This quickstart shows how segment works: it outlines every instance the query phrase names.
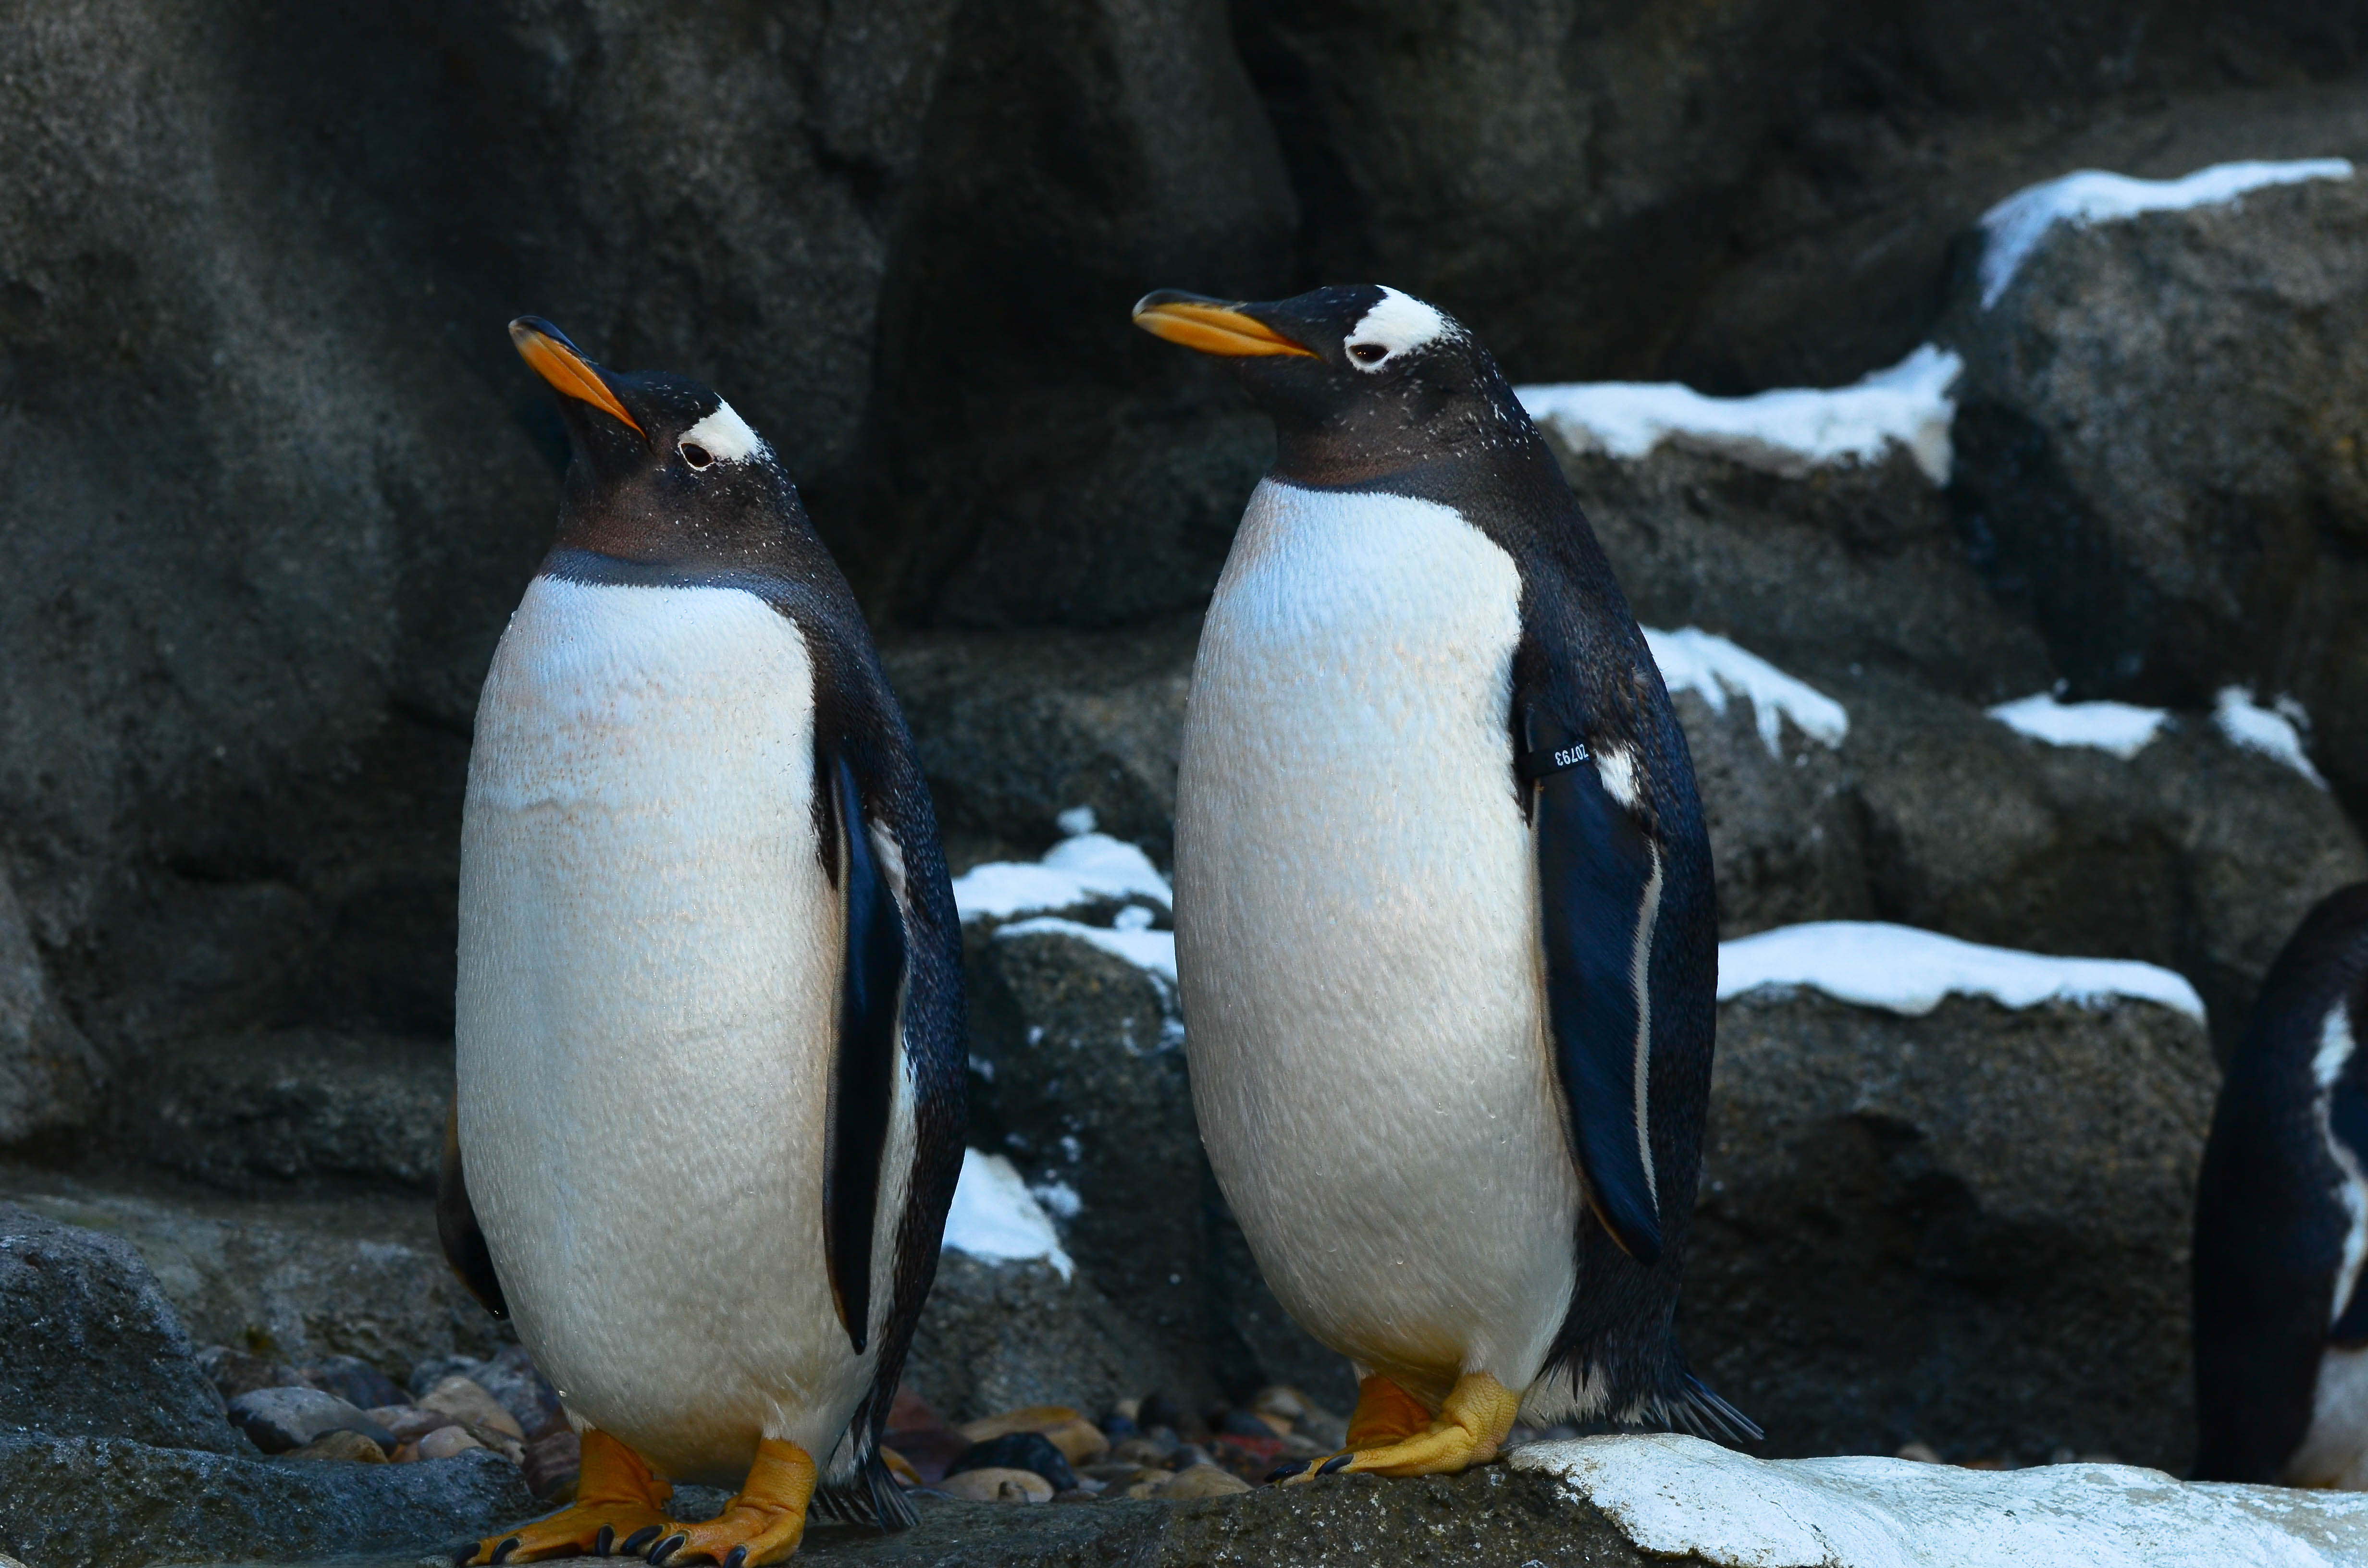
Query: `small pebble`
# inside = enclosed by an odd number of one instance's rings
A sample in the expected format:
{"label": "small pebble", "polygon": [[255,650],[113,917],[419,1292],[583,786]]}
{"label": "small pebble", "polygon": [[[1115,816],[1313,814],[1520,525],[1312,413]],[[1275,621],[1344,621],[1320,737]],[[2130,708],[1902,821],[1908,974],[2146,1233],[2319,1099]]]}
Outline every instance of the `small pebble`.
{"label": "small pebble", "polygon": [[228,1402],[228,1417],[265,1453],[282,1453],[302,1446],[330,1430],[357,1430],[386,1450],[397,1445],[394,1434],[344,1400],[308,1386],[282,1386],[253,1390]]}
{"label": "small pebble", "polygon": [[1912,1440],[1897,1449],[1895,1457],[1900,1460],[1927,1464],[1939,1464],[1944,1462],[1936,1449],[1920,1440]]}
{"label": "small pebble", "polygon": [[1031,1471],[1005,1468],[985,1468],[962,1471],[947,1478],[939,1488],[951,1495],[971,1501],[988,1502],[1037,1503],[1050,1502],[1056,1489],[1042,1476]]}
{"label": "small pebble", "polygon": [[308,1443],[287,1452],[283,1457],[291,1460],[377,1463],[388,1463],[388,1454],[379,1445],[359,1432],[338,1428],[325,1433]]}
{"label": "small pebble", "polygon": [[399,1442],[413,1442],[435,1430],[458,1424],[458,1418],[445,1412],[427,1410],[405,1403],[368,1409],[364,1414],[392,1432]]}
{"label": "small pebble", "polygon": [[201,1349],[195,1358],[201,1371],[227,1401],[261,1388],[306,1386],[304,1378],[292,1367],[219,1345]]}
{"label": "small pebble", "polygon": [[461,1426],[442,1427],[418,1440],[417,1456],[422,1460],[437,1460],[450,1458],[472,1449],[482,1449],[485,1446]]}
{"label": "small pebble", "polygon": [[375,1368],[355,1357],[341,1355],[324,1358],[301,1369],[303,1380],[310,1385],[341,1398],[361,1409],[406,1403],[404,1392]]}
{"label": "small pebble", "polygon": [[522,1441],[526,1433],[516,1419],[490,1392],[471,1378],[453,1374],[444,1379],[418,1402],[420,1408],[450,1414],[478,1431],[495,1433]]}
{"label": "small pebble", "polygon": [[1178,1447],[1171,1434],[1163,1441],[1149,1435],[1125,1438],[1114,1444],[1106,1458],[1110,1462],[1124,1462],[1146,1465],[1162,1465]]}
{"label": "small pebble", "polygon": [[1125,1489],[1130,1497],[1153,1497],[1174,1502],[1250,1492],[1250,1483],[1215,1464],[1201,1464],[1175,1472],[1158,1481],[1138,1483]]}
{"label": "small pebble", "polygon": [[962,1425],[958,1431],[973,1443],[983,1443],[1011,1433],[1034,1432],[1046,1436],[1072,1464],[1089,1461],[1110,1451],[1110,1439],[1077,1411],[1064,1406],[1043,1405],[1025,1407]]}
{"label": "small pebble", "polygon": [[1013,1469],[1032,1471],[1049,1483],[1053,1490],[1069,1490],[1076,1486],[1076,1475],[1065,1456],[1042,1434],[1031,1431],[1009,1432],[973,1445],[946,1472],[949,1481],[958,1474],[985,1469]]}

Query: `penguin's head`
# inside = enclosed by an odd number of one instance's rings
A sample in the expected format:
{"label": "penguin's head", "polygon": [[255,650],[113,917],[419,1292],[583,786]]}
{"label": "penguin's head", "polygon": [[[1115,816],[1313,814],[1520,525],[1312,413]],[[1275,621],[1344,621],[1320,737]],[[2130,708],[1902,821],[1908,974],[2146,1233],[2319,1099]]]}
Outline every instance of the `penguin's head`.
{"label": "penguin's head", "polygon": [[1157,336],[1232,361],[1249,393],[1277,422],[1282,469],[1334,480],[1360,477],[1456,453],[1531,438],[1530,425],[1491,358],[1463,324],[1436,307],[1395,289],[1375,285],[1328,286],[1278,302],[1230,302],[1166,289],[1145,295],[1133,309],[1134,324]]}
{"label": "penguin's head", "polygon": [[538,317],[520,317],[508,326],[517,351],[557,394],[573,449],[560,524],[560,545],[645,562],[761,559],[780,547],[789,528],[805,526],[802,505],[770,447],[711,388],[689,379],[662,372],[627,373],[608,369],[588,359],[555,325]]}

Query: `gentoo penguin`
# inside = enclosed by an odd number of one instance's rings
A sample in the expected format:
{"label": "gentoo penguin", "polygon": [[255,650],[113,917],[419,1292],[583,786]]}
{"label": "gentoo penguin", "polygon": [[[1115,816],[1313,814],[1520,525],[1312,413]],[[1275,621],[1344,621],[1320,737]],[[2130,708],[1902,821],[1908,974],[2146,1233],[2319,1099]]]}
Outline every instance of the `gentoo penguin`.
{"label": "gentoo penguin", "polygon": [[[964,1028],[959,926],[932,811],[902,717],[855,602],[771,449],[711,389],[678,376],[605,370],[547,323],[524,317],[509,328],[518,350],[557,393],[573,448],[556,540],[502,635],[480,699],[466,793],[459,897],[457,1114],[438,1206],[447,1255],[488,1305],[505,1308],[583,1437],[583,1471],[573,1506],[475,1545],[461,1562],[501,1562],[622,1549],[661,1562],[778,1562],[794,1552],[819,1478],[825,1504],[905,1523],[910,1513],[879,1460],[878,1441],[935,1262],[962,1155]],[[739,1488],[713,1522],[678,1525],[663,1511],[674,1480]]]}
{"label": "gentoo penguin", "polygon": [[2200,1436],[2195,1478],[2368,1490],[2368,1292],[2362,1277],[2368,1256],[2368,882],[2337,891],[2310,912],[2272,966],[2223,1082],[2200,1175],[2193,1252],[2194,1343]]}
{"label": "gentoo penguin", "polygon": [[1712,861],[1686,741],[1630,608],[1553,458],[1484,347],[1440,310],[1393,289],[1357,285],[1247,305],[1159,290],[1135,306],[1134,322],[1155,335],[1231,360],[1278,430],[1278,459],[1249,501],[1205,620],[1190,693],[1178,790],[1176,940],[1195,1107],[1216,1176],[1277,1297],[1316,1337],[1350,1358],[1362,1381],[1347,1450],[1313,1467],[1404,1475],[1455,1471],[1493,1457],[1515,1420],[1602,1419],[1757,1433],[1689,1372],[1671,1324],[1694,1199],[1713,1052],[1716,954]]}

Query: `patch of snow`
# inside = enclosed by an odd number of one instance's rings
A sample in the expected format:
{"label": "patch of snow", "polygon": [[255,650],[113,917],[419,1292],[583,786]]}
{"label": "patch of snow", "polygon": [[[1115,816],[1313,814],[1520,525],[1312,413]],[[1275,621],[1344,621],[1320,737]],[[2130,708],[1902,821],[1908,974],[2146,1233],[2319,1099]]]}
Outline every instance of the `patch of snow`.
{"label": "patch of snow", "polygon": [[1030,1192],[1048,1212],[1064,1220],[1073,1219],[1083,1210],[1081,1197],[1073,1187],[1063,1181],[1052,1180],[1030,1187]]}
{"label": "patch of snow", "polygon": [[1094,832],[1098,824],[1097,815],[1092,806],[1080,804],[1064,810],[1056,814],[1055,823],[1064,836],[1076,836]]}
{"label": "patch of snow", "polygon": [[1614,382],[1531,385],[1514,389],[1532,418],[1580,449],[1599,449],[1618,460],[1640,460],[1667,440],[1795,478],[1815,467],[1846,461],[1879,463],[1894,443],[1905,447],[1934,485],[1947,484],[1952,460],[1952,387],[1964,367],[1961,356],[1927,343],[1896,365],[1837,389],[1779,389],[1738,398],[1709,397],[1681,384]]}
{"label": "patch of snow", "polygon": [[1760,736],[1771,756],[1782,760],[1781,722],[1788,718],[1805,734],[1829,747],[1839,746],[1848,733],[1848,715],[1842,705],[1723,637],[1691,627],[1673,631],[1642,628],[1650,651],[1669,691],[1694,690],[1715,713],[1724,714],[1730,691],[1752,702]]}
{"label": "patch of snow", "polygon": [[1679,1434],[1622,1434],[1528,1445],[1512,1452],[1511,1468],[1554,1475],[1605,1515],[1644,1552],[1674,1556],[1691,1554],[1725,1568],[2329,1568],[2368,1561],[2368,1495],[2226,1483],[2192,1483],[2135,1466],[2079,1463],[1992,1472],[1870,1456],[1767,1461]]}
{"label": "patch of snow", "polygon": [[2350,179],[2354,166],[2345,158],[2325,158],[2287,162],[2237,162],[2210,166],[2176,180],[2146,180],[2094,170],[2082,170],[2018,191],[1986,212],[1980,222],[1986,236],[1980,269],[1982,308],[1992,307],[2050,228],[2059,222],[2079,226],[2129,218],[2148,211],[2189,209],[2230,201],[2258,188],[2319,179]]}
{"label": "patch of snow", "polygon": [[953,881],[952,889],[962,919],[1008,918],[1032,913],[1074,908],[1099,899],[1144,898],[1168,908],[1171,899],[1170,885],[1139,847],[1107,835],[1087,830],[1064,839],[1037,862],[987,862]]}
{"label": "patch of snow", "polygon": [[2084,746],[2107,752],[2124,760],[2134,759],[2156,736],[2169,717],[2166,710],[2111,701],[2061,703],[2052,694],[2044,692],[1987,710],[1989,717],[2029,737],[2059,747]]}
{"label": "patch of snow", "polygon": [[2294,769],[2323,790],[2328,786],[2307,755],[2300,732],[2308,725],[2306,715],[2292,698],[2281,698],[2272,709],[2258,706],[2249,688],[2233,685],[2219,691],[2214,718],[2225,737],[2235,745],[2261,754]]}
{"label": "patch of snow", "polygon": [[1038,916],[1002,926],[995,933],[999,939],[1042,934],[1056,934],[1076,937],[1146,971],[1172,986],[1177,981],[1174,932],[1102,927],[1055,916]]}
{"label": "patch of snow", "polygon": [[1720,943],[1717,996],[1723,1001],[1765,986],[1806,986],[1845,1002],[1917,1017],[1929,1013],[1948,994],[1987,995],[2008,1007],[2021,1008],[2055,998],[2094,1005],[2117,996],[2148,1001],[2204,1019],[2204,1006],[2188,980],[2171,971],[2135,960],[2057,957],[1975,944],[1927,930],[1878,922],[1830,921],[1785,926]]}
{"label": "patch of snow", "polygon": [[1061,1245],[1053,1223],[1010,1162],[1002,1156],[965,1148],[957,1187],[944,1228],[942,1246],[991,1261],[1046,1261],[1066,1280],[1072,1278],[1075,1266]]}

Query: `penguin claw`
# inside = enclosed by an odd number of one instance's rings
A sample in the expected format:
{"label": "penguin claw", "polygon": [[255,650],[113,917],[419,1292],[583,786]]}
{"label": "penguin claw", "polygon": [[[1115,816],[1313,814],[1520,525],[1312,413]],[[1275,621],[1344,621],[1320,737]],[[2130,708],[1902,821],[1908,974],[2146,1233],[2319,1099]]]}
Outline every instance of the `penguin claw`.
{"label": "penguin claw", "polygon": [[737,1568],[754,1568],[788,1561],[803,1539],[807,1509],[817,1477],[813,1460],[795,1445],[777,1438],[763,1441],[742,1490],[714,1519],[683,1526],[653,1548],[647,1561],[661,1567],[672,1561],[700,1559]]}
{"label": "penguin claw", "polygon": [[1315,1472],[1318,1475],[1328,1475],[1338,1472],[1351,1463],[1358,1457],[1354,1451],[1347,1451],[1334,1456],[1324,1462]]}
{"label": "penguin claw", "polygon": [[649,1551],[646,1561],[655,1568],[663,1568],[672,1556],[687,1543],[688,1538],[686,1533],[678,1531],[656,1543]]}
{"label": "penguin claw", "polygon": [[1299,1475],[1307,1471],[1311,1461],[1301,1460],[1284,1461],[1270,1471],[1266,1478],[1268,1483],[1279,1483]]}
{"label": "penguin claw", "polygon": [[663,1532],[664,1527],[656,1525],[649,1525],[636,1530],[620,1543],[620,1550],[623,1555],[637,1556],[644,1554],[648,1548]]}

